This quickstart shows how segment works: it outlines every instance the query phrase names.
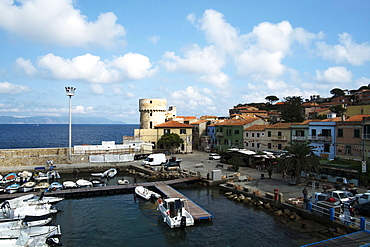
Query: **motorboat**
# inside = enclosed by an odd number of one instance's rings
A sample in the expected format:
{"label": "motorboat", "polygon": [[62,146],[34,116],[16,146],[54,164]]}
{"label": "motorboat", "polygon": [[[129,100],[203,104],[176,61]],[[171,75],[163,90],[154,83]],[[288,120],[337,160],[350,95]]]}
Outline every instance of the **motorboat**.
{"label": "motorboat", "polygon": [[19,172],[17,177],[16,180],[19,183],[25,183],[30,181],[33,175],[32,172],[26,171],[22,171],[24,172]]}
{"label": "motorboat", "polygon": [[93,184],[89,181],[84,179],[80,179],[76,181],[77,186],[80,187],[93,187]]}
{"label": "motorboat", "polygon": [[129,184],[129,180],[122,178],[123,179],[119,179],[117,182],[118,186],[119,185]]}
{"label": "motorboat", "polygon": [[164,199],[158,199],[158,210],[159,210],[164,221],[168,224],[170,228],[176,228],[190,226],[194,225],[194,219],[192,215],[186,210],[184,204],[187,200],[180,198],[168,198]]}
{"label": "motorboat", "polygon": [[77,184],[73,181],[67,181],[63,182],[63,185],[64,189],[68,189],[77,188]]}
{"label": "motorboat", "polygon": [[49,187],[48,190],[48,191],[52,191],[61,190],[63,189],[63,185],[61,183],[57,182],[52,182]]}
{"label": "motorboat", "polygon": [[142,186],[138,186],[136,187],[135,188],[135,192],[136,194],[144,199],[148,200],[151,199],[157,199],[161,197],[161,195]]}
{"label": "motorboat", "polygon": [[34,176],[34,179],[37,181],[45,180],[49,180],[60,179],[60,173],[59,175],[58,171],[47,171],[46,173],[44,172],[38,172],[37,176]]}
{"label": "motorboat", "polygon": [[21,185],[18,191],[21,192],[26,192],[33,191],[35,186],[36,186],[36,182],[32,181],[28,182],[27,182]]}
{"label": "motorboat", "polygon": [[63,246],[60,242],[59,238],[53,237],[32,237],[28,236],[26,232],[21,232],[19,237],[16,239],[0,239],[0,246],[14,247],[27,246],[32,247],[30,246],[37,247],[42,247],[59,246]]}
{"label": "motorboat", "polygon": [[52,237],[61,236],[61,232],[60,227],[59,225],[55,226],[38,226],[30,227],[26,226],[20,229],[1,229],[0,234],[0,239],[16,239],[20,237],[21,232],[24,234],[28,235],[30,237]]}
{"label": "motorboat", "polygon": [[41,195],[39,196],[31,194],[26,195],[7,200],[6,202],[8,202],[10,207],[13,208],[17,208],[21,207],[26,206],[41,204],[55,204],[60,201],[64,199],[60,197],[45,197],[43,192]]}
{"label": "motorboat", "polygon": [[8,186],[5,188],[7,194],[8,193],[14,193],[18,192],[18,191],[20,187],[20,185],[15,183],[13,184],[12,184]]}
{"label": "motorboat", "polygon": [[56,213],[58,211],[55,209],[53,209],[51,204],[43,204],[27,205],[15,208],[11,207],[9,202],[5,200],[0,206],[1,210],[0,221],[3,221],[19,219],[23,219],[28,216],[44,216]]}
{"label": "motorboat", "polygon": [[111,168],[102,173],[91,173],[91,176],[98,177],[103,177],[112,178],[118,173],[116,169],[115,168]]}
{"label": "motorboat", "polygon": [[41,226],[49,224],[52,220],[53,219],[49,216],[43,216],[41,217],[25,217],[24,219],[18,220],[12,220],[0,222],[0,232],[5,229],[21,229],[27,226],[30,227],[37,226]]}
{"label": "motorboat", "polygon": [[7,174],[5,177],[4,176],[0,182],[1,183],[9,183],[15,181],[17,177],[17,174],[15,173],[11,173]]}
{"label": "motorboat", "polygon": [[40,191],[44,191],[48,189],[50,186],[51,185],[47,182],[42,182],[38,184],[34,187],[34,189],[35,191],[40,190]]}
{"label": "motorboat", "polygon": [[103,180],[97,179],[92,179],[90,182],[92,183],[93,187],[105,187],[106,185],[106,184]]}

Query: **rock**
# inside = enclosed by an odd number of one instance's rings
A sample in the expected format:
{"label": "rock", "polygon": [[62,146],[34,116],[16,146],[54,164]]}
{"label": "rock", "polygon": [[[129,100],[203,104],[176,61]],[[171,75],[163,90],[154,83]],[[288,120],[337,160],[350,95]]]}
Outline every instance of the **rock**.
{"label": "rock", "polygon": [[280,223],[281,221],[284,225],[285,223],[286,225],[287,221],[286,219],[280,219]]}
{"label": "rock", "polygon": [[271,204],[269,203],[267,203],[263,206],[267,209],[271,209]]}
{"label": "rock", "polygon": [[239,199],[240,201],[244,201],[245,197],[242,193],[240,196],[239,194]]}
{"label": "rock", "polygon": [[278,210],[273,213],[277,216],[279,216],[283,215],[283,214],[282,210]]}
{"label": "rock", "polygon": [[233,199],[235,197],[233,195],[229,195],[228,198],[229,199]]}
{"label": "rock", "polygon": [[256,202],[257,207],[258,206],[263,206],[263,202],[259,200]]}
{"label": "rock", "polygon": [[232,195],[232,192],[226,192],[227,193],[223,194],[227,196]]}
{"label": "rock", "polygon": [[291,211],[288,209],[284,209],[284,214],[288,216],[292,215],[291,214]]}
{"label": "rock", "polygon": [[247,203],[251,202],[252,198],[250,197],[245,197],[244,202],[246,203],[247,201]]}
{"label": "rock", "polygon": [[292,214],[292,215],[289,216],[290,220],[295,220],[296,216]]}
{"label": "rock", "polygon": [[343,235],[347,234],[347,232],[342,229],[338,227],[337,226],[336,231],[338,234]]}

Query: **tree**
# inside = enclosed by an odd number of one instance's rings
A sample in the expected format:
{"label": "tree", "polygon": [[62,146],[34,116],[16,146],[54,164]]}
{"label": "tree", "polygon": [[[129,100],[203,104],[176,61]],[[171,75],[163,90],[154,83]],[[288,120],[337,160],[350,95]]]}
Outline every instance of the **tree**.
{"label": "tree", "polygon": [[168,133],[166,134],[165,134],[158,140],[157,145],[166,149],[170,149],[172,151],[176,150],[180,145],[184,143],[184,141],[178,134],[174,133]]}
{"label": "tree", "polygon": [[288,154],[283,157],[279,162],[279,169],[282,171],[289,171],[293,172],[293,173],[296,178],[296,182],[297,184],[301,183],[301,172],[303,171],[307,174],[314,172],[318,173],[321,169],[321,165],[318,157],[313,152],[313,146],[310,146],[308,142],[302,143],[291,143],[291,145],[284,148],[284,150],[288,151]]}
{"label": "tree", "polygon": [[346,111],[346,109],[341,105],[334,105],[336,106],[332,106],[328,109],[331,109],[329,110],[335,113],[340,116],[342,116]]}
{"label": "tree", "polygon": [[281,114],[282,119],[286,122],[303,122],[305,118],[304,118],[302,106],[303,100],[301,96],[287,96],[289,97],[284,97],[285,102]]}
{"label": "tree", "polygon": [[273,95],[269,96],[268,96],[264,99],[268,100],[271,105],[274,101],[275,102],[279,100],[279,98]]}
{"label": "tree", "polygon": [[334,95],[332,96],[335,97],[344,96],[345,94],[343,90],[338,88],[335,88],[331,90],[330,93]]}

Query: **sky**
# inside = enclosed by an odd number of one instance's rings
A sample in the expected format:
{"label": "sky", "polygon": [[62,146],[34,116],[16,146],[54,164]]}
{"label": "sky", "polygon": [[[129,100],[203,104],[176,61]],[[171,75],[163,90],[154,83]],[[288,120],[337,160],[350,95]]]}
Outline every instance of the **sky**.
{"label": "sky", "polygon": [[178,116],[228,116],[228,110],[238,104],[267,102],[266,97],[273,95],[284,101],[284,97],[299,96],[308,100],[312,94],[331,98],[330,91],[335,88],[354,90],[370,83],[370,1],[364,0],[279,0],[256,1],[246,0],[204,0],[200,1],[160,0],[154,1],[134,0],[18,0],[0,0],[0,116],[28,117],[35,116],[69,116],[69,99],[66,95],[65,86],[72,86],[77,89],[72,99],[72,115],[83,117],[101,117],[135,124],[140,122],[139,99],[158,98],[167,99],[167,107],[176,106]]}

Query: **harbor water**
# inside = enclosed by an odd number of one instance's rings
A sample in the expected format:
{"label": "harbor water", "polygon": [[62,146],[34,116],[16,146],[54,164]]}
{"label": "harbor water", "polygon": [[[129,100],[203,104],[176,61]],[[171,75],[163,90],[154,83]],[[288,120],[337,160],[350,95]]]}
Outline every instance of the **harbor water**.
{"label": "harbor water", "polygon": [[[62,234],[61,241],[63,245],[68,247],[117,246],[270,246],[299,246],[317,241],[308,233],[303,234],[286,228],[281,222],[267,212],[229,200],[215,187],[192,186],[178,189],[183,194],[214,216],[213,221],[197,223],[193,226],[183,229],[171,229],[164,224],[157,209],[156,202],[146,201],[129,194],[82,198],[67,199],[55,205],[60,211],[54,216],[53,223],[61,226]],[[23,148],[63,147],[68,146],[68,125],[0,125],[0,149]],[[133,136],[133,129],[140,127],[138,125],[73,125],[73,145],[90,144],[99,144],[103,141],[115,141],[122,144],[122,136]],[[89,174],[61,174],[63,180],[76,180],[81,177],[89,178]],[[118,179],[123,177],[132,183],[134,178],[120,172],[115,178],[106,182],[109,184],[116,184]]]}

